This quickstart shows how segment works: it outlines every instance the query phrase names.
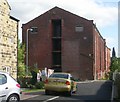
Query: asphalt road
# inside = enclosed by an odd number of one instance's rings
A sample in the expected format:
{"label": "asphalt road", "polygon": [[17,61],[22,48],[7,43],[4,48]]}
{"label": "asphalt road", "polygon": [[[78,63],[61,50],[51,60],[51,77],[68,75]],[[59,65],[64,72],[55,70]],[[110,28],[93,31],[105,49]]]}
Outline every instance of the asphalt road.
{"label": "asphalt road", "polygon": [[77,88],[77,92],[70,97],[68,97],[63,94],[59,94],[45,95],[44,90],[43,92],[31,93],[24,94],[22,97],[22,100],[25,100],[29,102],[31,99],[31,101],[35,100],[33,101],[44,102],[55,102],[56,100],[59,101],[57,100],[62,101],[71,101],[86,102],[111,102],[111,98],[112,86],[112,82],[110,81],[92,81],[88,82],[81,82],[77,84],[78,90]]}

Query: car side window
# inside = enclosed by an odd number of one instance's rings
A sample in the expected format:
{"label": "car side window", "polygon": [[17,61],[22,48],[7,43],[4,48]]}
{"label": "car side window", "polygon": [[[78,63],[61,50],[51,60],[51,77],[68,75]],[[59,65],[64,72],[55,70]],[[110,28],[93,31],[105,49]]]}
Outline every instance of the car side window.
{"label": "car side window", "polygon": [[7,77],[5,75],[1,74],[0,75],[0,85],[2,85],[6,83],[7,83]]}
{"label": "car side window", "polygon": [[71,75],[70,77],[71,78],[69,79],[74,81],[74,79]]}

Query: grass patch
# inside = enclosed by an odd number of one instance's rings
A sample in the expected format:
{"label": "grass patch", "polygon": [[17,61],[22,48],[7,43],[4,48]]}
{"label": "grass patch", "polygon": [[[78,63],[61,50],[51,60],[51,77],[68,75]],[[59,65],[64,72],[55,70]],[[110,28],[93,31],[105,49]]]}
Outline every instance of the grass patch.
{"label": "grass patch", "polygon": [[26,89],[22,90],[22,92],[35,92],[44,91],[44,89]]}

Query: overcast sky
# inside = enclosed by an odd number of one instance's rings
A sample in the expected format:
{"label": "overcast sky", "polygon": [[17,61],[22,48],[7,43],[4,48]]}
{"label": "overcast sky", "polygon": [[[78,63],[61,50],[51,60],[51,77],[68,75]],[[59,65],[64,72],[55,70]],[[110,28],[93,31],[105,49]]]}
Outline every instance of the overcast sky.
{"label": "overcast sky", "polygon": [[94,22],[96,25],[102,36],[106,39],[107,45],[112,51],[112,49],[114,46],[117,54],[118,50],[117,52],[118,48],[118,1],[120,0],[28,0],[8,0],[9,5],[10,3],[11,9],[11,15],[20,20],[19,31],[19,37],[20,41],[22,39],[21,28],[21,24],[24,24],[31,20],[47,11],[56,6],[57,6],[68,11],[85,18],[90,20],[94,20]]}

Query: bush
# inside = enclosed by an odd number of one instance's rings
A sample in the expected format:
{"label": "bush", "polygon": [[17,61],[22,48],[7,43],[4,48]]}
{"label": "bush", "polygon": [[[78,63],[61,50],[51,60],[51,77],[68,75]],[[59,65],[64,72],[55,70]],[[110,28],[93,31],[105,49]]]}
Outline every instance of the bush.
{"label": "bush", "polygon": [[22,88],[28,88],[28,84],[30,83],[31,77],[32,76],[25,77],[27,76],[22,76],[24,77],[18,77],[18,81]]}
{"label": "bush", "polygon": [[113,80],[113,72],[109,72],[109,80]]}
{"label": "bush", "polygon": [[30,82],[32,85],[36,85],[34,84],[37,83],[37,73],[35,71],[31,71],[32,77]]}
{"label": "bush", "polygon": [[43,89],[44,87],[44,82],[40,81],[41,82],[37,82],[35,85],[36,88],[39,89]]}
{"label": "bush", "polygon": [[27,87],[31,89],[36,89],[36,86],[31,84],[28,84]]}

